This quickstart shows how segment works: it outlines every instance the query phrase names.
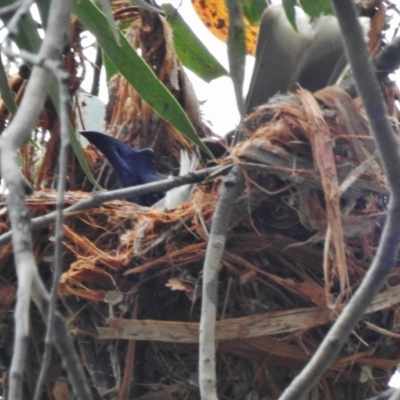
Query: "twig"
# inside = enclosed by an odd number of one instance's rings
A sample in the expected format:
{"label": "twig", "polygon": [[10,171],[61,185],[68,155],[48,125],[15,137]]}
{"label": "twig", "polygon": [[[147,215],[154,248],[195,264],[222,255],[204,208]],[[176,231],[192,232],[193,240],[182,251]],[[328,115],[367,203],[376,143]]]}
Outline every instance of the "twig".
{"label": "twig", "polygon": [[392,400],[391,395],[398,391],[398,390],[397,390],[393,388],[386,390],[386,391],[379,394],[378,395],[371,398],[365,399],[368,400]]}
{"label": "twig", "polygon": [[245,27],[243,21],[242,0],[226,0],[225,3],[228,9],[229,15],[229,27],[227,48],[230,70],[230,75],[234,88],[237,106],[242,120],[245,114],[245,105],[243,95],[243,90],[244,72],[246,51],[245,34]]}
{"label": "twig", "polygon": [[[20,22],[24,19],[35,0],[22,0],[17,3],[18,7],[14,9],[15,13],[7,24],[8,35],[5,42],[7,47],[10,49],[12,40],[17,36],[19,30],[19,26]],[[7,6],[11,8],[13,5]],[[5,7],[5,8],[7,12],[7,7]]]}
{"label": "twig", "polygon": [[103,62],[102,55],[102,49],[97,44],[96,49],[96,57],[93,70],[93,78],[90,93],[93,96],[98,96],[99,92],[100,84],[100,80],[101,70]]}
{"label": "twig", "polygon": [[199,333],[199,382],[201,397],[202,400],[217,400],[216,385],[215,339],[215,327],[217,311],[218,297],[218,275],[221,257],[223,253],[232,212],[234,210],[235,202],[242,189],[244,180],[243,176],[238,166],[234,166],[225,180],[221,195],[214,213],[211,230],[204,263],[203,273],[202,300],[201,315]]}
{"label": "twig", "polygon": [[[81,400],[85,399],[92,400],[92,395],[85,379],[85,374],[81,362],[75,349],[74,343],[69,333],[67,326],[63,317],[57,312],[55,316],[54,331],[54,335],[55,345],[63,361],[64,366],[67,372],[72,387],[77,396],[77,398]],[[35,303],[44,321],[47,321],[48,311],[48,299],[49,295],[39,277],[32,282],[33,289],[32,292],[32,299]]]}
{"label": "twig", "polygon": [[[130,385],[134,368],[136,351],[136,340],[130,340],[128,344],[127,355],[126,353],[124,373],[121,387],[118,396],[118,400],[124,400],[128,399],[130,390]],[[139,297],[136,297],[132,312],[132,319],[137,319],[138,314],[139,302]]]}
{"label": "twig", "polygon": [[3,17],[8,17],[8,16],[13,14],[21,5],[22,2],[21,1],[17,1],[17,2],[11,4],[3,7],[0,10],[0,17],[5,18]]}
{"label": "twig", "polygon": [[[389,400],[400,400],[400,389],[396,389],[398,390],[394,390],[391,394],[390,392],[390,398],[389,396],[385,397],[382,397],[382,399],[386,399],[385,398]],[[379,400],[381,400],[380,397]]]}
{"label": "twig", "polygon": [[54,340],[54,326],[56,319],[56,315],[58,292],[58,284],[62,271],[62,241],[64,236],[63,227],[63,201],[66,183],[69,141],[69,120],[68,115],[70,99],[68,83],[68,75],[64,70],[61,63],[57,67],[51,71],[57,79],[59,88],[60,108],[60,134],[61,140],[59,162],[59,174],[57,191],[56,214],[55,241],[55,253],[54,260],[53,279],[48,306],[47,327],[45,342],[45,347],[41,369],[38,381],[36,387],[34,400],[40,400],[42,386],[46,376],[51,359],[51,351]]}
{"label": "twig", "polygon": [[346,51],[362,101],[370,122],[372,135],[375,140],[385,173],[389,183],[391,193],[387,220],[376,255],[365,277],[360,286],[333,326],[308,364],[283,393],[279,400],[296,400],[303,397],[317,382],[339,352],[355,326],[374,297],[382,287],[391,269],[395,264],[397,257],[400,238],[400,187],[398,179],[398,172],[400,168],[400,159],[396,137],[391,127],[386,111],[382,95],[372,66],[369,60],[360,25],[357,21],[357,16],[354,2],[350,0],[332,0],[344,38]]}
{"label": "twig", "polygon": [[[225,172],[231,165],[221,167],[219,166],[208,168],[185,175],[173,178],[134,187],[121,189],[105,192],[93,192],[91,198],[82,200],[71,206],[63,210],[63,216],[68,217],[80,211],[95,207],[104,202],[108,201],[136,196],[157,192],[163,192],[182,185],[204,181],[212,176],[216,176]],[[57,213],[53,212],[46,215],[35,218],[31,220],[32,229],[38,229],[54,222]],[[12,230],[0,236],[0,246],[9,242],[12,237]]]}

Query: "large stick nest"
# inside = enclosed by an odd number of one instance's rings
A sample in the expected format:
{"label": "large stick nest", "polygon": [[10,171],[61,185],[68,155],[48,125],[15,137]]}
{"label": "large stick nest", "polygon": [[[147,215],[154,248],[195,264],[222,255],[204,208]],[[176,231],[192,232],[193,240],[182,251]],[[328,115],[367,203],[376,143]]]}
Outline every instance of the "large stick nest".
{"label": "large stick nest", "polygon": [[[217,330],[218,352],[219,395],[223,398],[243,398],[253,392],[266,399],[277,396],[316,350],[333,321],[359,285],[373,259],[385,219],[388,200],[388,191],[368,129],[368,125],[358,100],[352,100],[339,87],[330,87],[313,95],[306,91],[274,98],[247,118],[246,129],[249,139],[237,145],[226,158],[216,161],[221,164],[238,163],[246,179],[245,189],[238,199],[220,268]],[[65,226],[65,269],[58,292],[64,308],[70,317],[69,327],[75,332],[84,364],[99,395],[117,391],[126,384],[121,369],[135,365],[131,398],[198,398],[197,379],[198,328],[203,264],[210,228],[223,177],[218,177],[197,186],[189,202],[170,212],[141,208],[129,202],[113,201],[69,217]],[[391,273],[387,284],[371,305],[335,361],[324,375],[319,390],[322,398],[349,398],[349,386],[355,398],[363,398],[384,389],[393,370],[400,360],[398,303],[400,299],[399,265]],[[2,275],[4,279],[0,292],[4,312],[13,305],[14,287],[10,245],[2,247]],[[46,228],[35,233],[36,255],[44,279],[50,282],[49,259],[52,249],[52,232]],[[26,199],[33,215],[41,215],[54,210],[55,197],[51,191],[41,191]],[[66,197],[66,204],[71,204],[88,195],[72,191]],[[34,344],[42,328],[32,327]],[[3,215],[2,232],[8,231],[7,215]],[[4,343],[4,353],[11,354],[11,341]],[[53,379],[59,383],[58,366]]]}
{"label": "large stick nest", "polygon": [[[236,162],[245,176],[245,187],[237,202],[220,268],[217,329],[218,351],[217,357],[218,393],[221,399],[275,399],[315,352],[331,325],[359,285],[374,257],[386,215],[388,190],[359,100],[352,100],[338,87],[330,87],[313,95],[306,91],[274,98],[247,118],[245,131],[249,139],[235,146],[225,157],[212,162],[225,165]],[[198,399],[198,337],[203,264],[213,215],[224,178],[219,176],[197,185],[189,202],[170,212],[143,208],[128,202],[115,200],[69,216],[65,221],[65,267],[59,287],[60,306],[69,318],[69,328],[74,332],[82,360],[98,398],[123,398],[130,386],[130,399]],[[386,286],[377,296],[310,398],[363,399],[386,388],[388,380],[400,360],[400,318],[397,305],[400,300],[399,265],[391,273]],[[159,168],[168,171],[176,167],[180,148],[190,148],[190,143],[171,126],[154,114],[121,77],[117,76],[111,81],[107,118],[109,130],[134,147],[154,147]],[[132,42],[185,109],[200,135],[207,136],[208,131],[200,117],[197,100],[174,50],[166,22],[146,14],[139,19],[135,8]],[[47,109],[41,118],[40,128],[52,132],[49,142],[40,130],[35,135],[45,147],[43,162],[34,175],[34,151],[32,146],[22,149],[23,171],[37,191],[26,200],[34,217],[54,211],[56,194],[48,188],[56,175],[58,123],[53,109]],[[12,353],[12,314],[17,286],[13,264],[11,244],[1,246],[0,321],[0,358],[6,365]],[[53,228],[46,227],[34,232],[34,250],[42,278],[50,288],[54,237]],[[32,398],[45,328],[33,309],[28,376],[24,384],[25,398]],[[60,360],[54,356],[46,387],[55,399],[72,398],[66,385]],[[75,160],[70,159],[69,191],[65,197],[65,206],[73,204],[90,195],[75,189],[89,189]],[[92,149],[85,152],[93,170],[104,160]],[[4,202],[1,217],[1,234],[10,230]],[[69,71],[73,78],[79,68],[77,58],[70,56]],[[101,183],[113,182],[111,175],[104,174]],[[19,78],[13,87],[22,86]],[[7,120],[2,111],[0,122]]]}

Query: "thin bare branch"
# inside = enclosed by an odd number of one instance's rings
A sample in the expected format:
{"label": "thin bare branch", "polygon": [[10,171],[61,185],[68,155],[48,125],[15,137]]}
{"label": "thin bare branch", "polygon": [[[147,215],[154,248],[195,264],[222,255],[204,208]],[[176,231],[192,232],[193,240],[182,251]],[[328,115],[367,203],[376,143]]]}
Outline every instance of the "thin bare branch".
{"label": "thin bare branch", "polygon": [[[82,200],[71,206],[63,210],[63,216],[68,217],[73,215],[78,212],[97,206],[104,202],[119,199],[142,195],[150,193],[167,191],[173,188],[191,183],[202,182],[209,178],[226,172],[231,165],[221,167],[219,166],[208,168],[185,175],[161,181],[133,187],[104,192],[93,192],[90,198]],[[57,213],[53,212],[46,215],[32,219],[32,229],[39,229],[55,221]],[[12,230],[0,236],[0,246],[9,242],[12,238]]]}
{"label": "thin bare branch", "polygon": [[236,200],[243,187],[244,179],[239,167],[235,165],[232,169],[225,180],[221,195],[218,202],[214,215],[204,263],[203,274],[202,297],[201,318],[199,332],[199,382],[201,397],[204,400],[217,400],[216,385],[217,380],[216,376],[215,347],[215,332],[218,298],[218,276],[221,258],[225,248],[226,236],[229,226],[232,212],[234,208]]}
{"label": "thin bare branch", "polygon": [[59,174],[57,191],[56,214],[55,239],[55,250],[53,274],[53,279],[48,308],[47,327],[45,342],[45,349],[40,373],[36,388],[34,400],[39,400],[41,395],[41,389],[46,376],[51,359],[51,351],[54,340],[54,325],[56,321],[56,316],[58,292],[58,284],[62,271],[62,241],[64,237],[63,226],[63,209],[64,201],[63,201],[66,183],[69,142],[69,120],[68,115],[70,99],[68,81],[68,74],[65,72],[60,62],[59,67],[51,71],[56,77],[58,82],[60,97],[60,132],[61,140],[59,162]]}
{"label": "thin bare branch", "polygon": [[[75,349],[75,346],[64,319],[57,311],[55,318],[54,329],[54,339],[56,348],[62,359],[70,381],[71,386],[76,394],[77,399],[85,399],[92,400],[92,395],[85,379],[85,374],[79,357]],[[39,276],[32,281],[32,299],[36,305],[44,321],[48,320],[49,295],[46,290],[42,281]]]}
{"label": "thin bare branch", "polygon": [[[390,397],[388,396],[387,395],[386,399],[391,400],[400,400],[400,389],[396,389],[398,390],[394,390],[392,391],[394,392],[390,393]],[[381,398],[384,399],[384,397]],[[385,391],[384,393],[386,393]]]}
{"label": "thin bare branch", "polygon": [[[11,225],[14,229],[12,238],[15,262],[18,280],[18,289],[15,316],[16,329],[14,348],[15,354],[12,360],[9,389],[9,398],[15,400],[21,399],[22,393],[22,381],[27,344],[29,335],[28,328],[30,299],[33,299],[46,320],[49,308],[49,296],[39,276],[32,249],[31,221],[24,199],[25,195],[30,192],[30,186],[19,171],[17,163],[17,149],[28,140],[36,121],[42,110],[52,76],[51,71],[58,70],[60,65],[59,59],[69,37],[69,24],[72,6],[72,1],[53,0],[50,7],[49,22],[45,38],[37,55],[22,51],[16,54],[11,47],[11,41],[18,32],[18,25],[31,5],[31,1],[24,1],[8,25],[9,36],[3,49],[4,53],[12,57],[18,56],[34,65],[27,87],[16,116],[0,139],[1,168],[3,177],[8,190],[7,203],[10,216]],[[55,328],[64,330],[57,339],[57,344],[65,364],[73,367],[67,370],[74,391],[78,399],[91,399],[91,394],[85,380],[82,368],[79,362],[70,337],[65,329],[65,324],[60,321]],[[63,120],[68,119],[66,111]],[[66,355],[65,350],[74,353]],[[65,81],[65,76],[61,79]]]}
{"label": "thin bare branch", "polygon": [[245,27],[243,21],[242,0],[226,0],[226,5],[229,12],[229,23],[228,42],[227,46],[230,69],[230,74],[234,88],[237,106],[242,120],[245,113],[245,105],[243,95],[243,88],[244,74],[246,50],[245,35]]}
{"label": "thin bare branch", "polygon": [[20,7],[22,2],[21,1],[17,1],[17,2],[11,4],[3,7],[0,10],[0,17],[5,17],[10,16]]}
{"label": "thin bare branch", "polygon": [[[6,47],[11,47],[12,40],[15,38],[18,33],[19,29],[19,25],[21,21],[25,18],[26,14],[28,13],[31,6],[36,0],[22,0],[16,3],[19,6],[14,10],[15,12],[10,20],[7,25],[8,35],[6,39]],[[14,4],[11,5],[5,8],[7,12],[8,7],[11,9]]]}
{"label": "thin bare branch", "polygon": [[102,50],[97,44],[96,49],[96,57],[93,70],[93,77],[92,84],[90,92],[90,94],[94,96],[98,96],[100,88],[100,81],[101,69],[103,64],[102,51]]}

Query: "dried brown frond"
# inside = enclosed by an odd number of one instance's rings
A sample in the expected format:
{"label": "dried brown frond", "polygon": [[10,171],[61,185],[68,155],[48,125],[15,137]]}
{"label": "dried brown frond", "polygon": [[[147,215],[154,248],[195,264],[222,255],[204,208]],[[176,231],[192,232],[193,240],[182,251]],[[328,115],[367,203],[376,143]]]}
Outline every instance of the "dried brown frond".
{"label": "dried brown frond", "polygon": [[[238,199],[220,270],[219,320],[217,326],[219,353],[220,395],[231,398],[234,394],[248,392],[252,386],[263,396],[274,396],[286,386],[288,376],[303,366],[315,351],[332,322],[359,285],[374,256],[385,218],[388,199],[387,186],[368,131],[368,125],[358,100],[351,100],[339,87],[329,87],[313,95],[305,91],[274,98],[247,118],[246,126],[251,138],[236,146],[229,157],[218,161],[223,165],[233,160],[239,163],[246,177],[246,187]],[[213,214],[223,177],[197,186],[191,201],[167,213],[154,208],[146,210],[124,201],[112,201],[69,217],[65,227],[65,269],[59,289],[64,306],[73,314],[70,324],[82,342],[92,343],[88,348],[82,345],[82,354],[94,358],[85,365],[92,377],[100,362],[107,374],[92,382],[99,393],[117,384],[118,376],[106,361],[115,357],[123,366],[126,341],[136,341],[135,359],[142,367],[131,389],[135,396],[147,396],[150,387],[163,395],[176,384],[188,398],[197,398],[197,390],[193,384],[197,368],[197,348],[202,268]],[[346,399],[345,388],[350,384],[357,389],[356,399],[366,397],[386,387],[388,378],[400,360],[400,324],[397,311],[400,291],[399,266],[391,274],[387,285],[374,301],[335,362],[323,377],[320,396]],[[51,191],[44,191],[27,200],[33,215],[42,215],[54,209],[54,196]],[[50,257],[52,248],[51,230],[44,229],[37,233],[43,249],[38,255],[42,271],[47,271],[46,257]],[[236,364],[251,371],[239,381],[233,375]],[[73,192],[66,197],[66,206],[88,195]],[[109,352],[101,344],[112,339],[122,339]],[[7,277],[11,275],[9,263],[2,266]],[[2,216],[3,231],[7,230],[7,215]],[[10,247],[3,248],[3,257],[10,257]],[[137,317],[132,318],[132,302],[137,308]],[[164,386],[153,386],[164,378]],[[109,300],[117,293],[118,301]]]}

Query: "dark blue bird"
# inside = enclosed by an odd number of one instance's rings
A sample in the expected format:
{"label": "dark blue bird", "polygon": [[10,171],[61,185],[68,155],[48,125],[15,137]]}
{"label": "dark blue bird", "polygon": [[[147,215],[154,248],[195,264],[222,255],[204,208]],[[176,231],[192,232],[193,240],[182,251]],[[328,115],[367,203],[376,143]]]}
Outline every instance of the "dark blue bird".
{"label": "dark blue bird", "polygon": [[[129,187],[167,179],[168,176],[161,173],[155,170],[154,161],[154,151],[151,149],[134,150],[114,137],[99,132],[91,131],[82,131],[81,133],[88,141],[99,149],[104,155],[112,166],[120,181],[123,187]],[[165,195],[161,193],[154,193],[131,198],[128,200],[144,206],[151,206]]]}

